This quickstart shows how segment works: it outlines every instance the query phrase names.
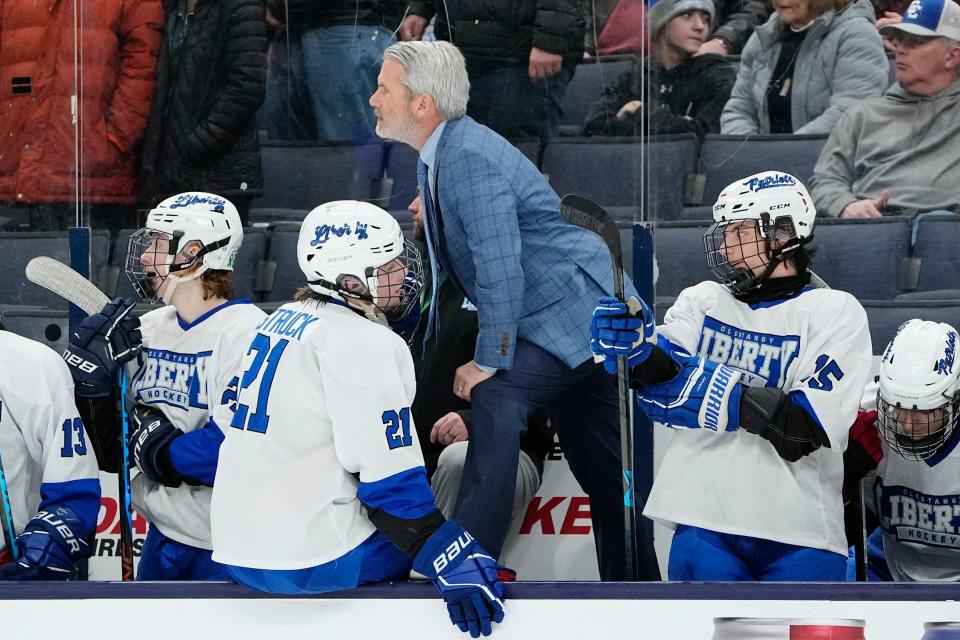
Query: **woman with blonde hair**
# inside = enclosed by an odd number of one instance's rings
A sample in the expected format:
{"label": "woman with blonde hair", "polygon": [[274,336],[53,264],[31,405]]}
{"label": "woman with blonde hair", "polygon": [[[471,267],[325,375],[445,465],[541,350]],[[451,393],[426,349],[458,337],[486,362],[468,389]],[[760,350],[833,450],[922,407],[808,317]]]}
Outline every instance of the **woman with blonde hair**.
{"label": "woman with blonde hair", "polygon": [[818,134],[830,132],[842,113],[858,101],[881,95],[888,85],[888,65],[879,34],[874,24],[875,16],[870,0],[772,0],[776,11],[766,23],[755,30],[743,51],[741,67],[730,98],[721,116],[721,134],[758,134],[779,133]]}

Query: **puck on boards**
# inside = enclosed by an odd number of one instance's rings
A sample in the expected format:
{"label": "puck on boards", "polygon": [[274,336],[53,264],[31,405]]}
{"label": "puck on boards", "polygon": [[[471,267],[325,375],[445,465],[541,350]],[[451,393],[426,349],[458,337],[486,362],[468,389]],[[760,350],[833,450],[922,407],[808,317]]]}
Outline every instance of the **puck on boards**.
{"label": "puck on boards", "polygon": [[753,618],[715,618],[713,640],[865,640],[864,631],[866,621],[854,619],[775,619]]}
{"label": "puck on boards", "polygon": [[921,640],[960,640],[960,622],[928,622],[924,624],[924,633]]}

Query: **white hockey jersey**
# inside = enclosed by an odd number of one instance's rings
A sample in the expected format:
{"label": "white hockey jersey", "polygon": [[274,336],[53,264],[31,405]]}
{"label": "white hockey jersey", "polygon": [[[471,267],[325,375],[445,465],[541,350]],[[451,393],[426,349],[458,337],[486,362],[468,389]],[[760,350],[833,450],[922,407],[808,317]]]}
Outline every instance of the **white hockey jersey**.
{"label": "white hockey jersey", "polygon": [[960,581],[960,450],[957,446],[960,441],[960,432],[955,432],[945,447],[934,456],[924,461],[906,460],[882,442],[884,456],[879,465],[873,484],[873,498],[879,517],[882,530],[884,552],[891,575],[897,581]]}
{"label": "white hockey jersey", "polygon": [[[216,406],[235,406],[237,380],[233,380],[245,352],[249,334],[266,315],[247,300],[234,300],[209,311],[189,324],[182,321],[173,306],[165,306],[140,317],[144,348],[138,360],[133,363],[128,392],[128,402],[149,405],[163,412],[173,425],[188,433],[204,428],[227,429],[225,424],[207,426]],[[198,548],[211,549],[209,510],[211,491],[209,486],[192,486],[185,483],[173,488],[151,481],[138,472],[131,481],[133,503],[137,511],[169,538]],[[211,439],[190,447],[183,457],[192,458],[198,468],[216,459],[215,441]],[[171,446],[171,459],[177,464],[173,447],[188,443],[181,438]]]}
{"label": "white hockey jersey", "polygon": [[684,524],[724,533],[748,536],[847,554],[841,497],[843,468],[842,456],[870,369],[871,347],[866,314],[854,297],[845,292],[810,287],[787,299],[750,305],[736,300],[723,285],[708,281],[684,290],[666,315],[660,334],[682,349],[744,372],[747,386],[780,388],[789,393],[792,401],[809,411],[823,428],[832,444],[794,462],[783,460],[768,441],[744,430],[724,434],[700,429],[675,431],[660,466],[644,514],[669,526]]}
{"label": "white hockey jersey", "polygon": [[[389,329],[365,319],[340,304],[310,301],[285,304],[261,323],[244,358],[238,406],[221,449],[211,511],[215,561],[238,566],[277,570],[304,569],[336,559],[358,546],[375,531],[361,500],[371,504],[370,495],[380,495],[377,507],[402,517],[420,517],[435,508],[423,468],[423,460],[410,409],[416,391],[412,358],[404,341]],[[216,421],[227,420],[222,409],[217,408]]]}
{"label": "white hockey jersey", "polygon": [[[100,506],[100,490],[97,462],[92,444],[88,440],[74,401],[74,384],[67,366],[59,355],[47,346],[5,331],[0,331],[0,353],[4,355],[0,369],[0,451],[16,533],[22,532],[24,526],[37,512],[42,500],[47,505],[62,504],[70,507],[83,522],[84,530],[74,532],[83,538],[94,531]],[[6,547],[0,536],[0,548]]]}

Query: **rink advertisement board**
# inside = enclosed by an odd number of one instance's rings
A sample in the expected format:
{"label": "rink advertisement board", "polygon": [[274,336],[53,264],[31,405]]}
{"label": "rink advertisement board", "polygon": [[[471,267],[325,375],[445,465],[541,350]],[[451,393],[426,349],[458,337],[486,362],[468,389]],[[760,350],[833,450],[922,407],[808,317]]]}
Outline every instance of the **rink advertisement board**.
{"label": "rink advertisement board", "polygon": [[[595,580],[599,578],[590,517],[589,501],[574,478],[559,448],[557,444],[545,461],[543,481],[537,496],[531,501],[515,542],[505,550],[504,562],[526,580]],[[90,580],[118,580],[120,576],[119,545],[119,513],[117,509],[117,475],[101,473],[100,477],[103,496],[98,522],[95,552],[90,560]],[[134,542],[135,567],[139,557],[139,551],[147,532],[147,521],[135,513],[132,522]]]}
{"label": "rink advertisement board", "polygon": [[[274,638],[389,638],[393,640],[455,640],[466,637],[450,625],[442,602],[430,584],[365,587],[336,597],[276,598],[252,593],[234,585],[185,583],[137,584],[74,583],[54,585],[0,585],[0,606],[6,637],[32,637],[53,612],[57,620],[68,621],[70,640],[101,639],[112,634],[109,629],[127,629],[140,640],[180,638],[228,638],[235,640]],[[908,600],[914,592],[912,585],[891,585],[878,599],[830,600],[777,600],[733,599],[736,592],[813,595],[820,589],[814,585],[707,585],[678,584],[628,585],[588,583],[519,583],[509,586],[505,623],[495,627],[493,639],[569,638],[579,640],[598,637],[644,640],[716,640],[717,618],[789,618],[785,630],[762,636],[750,636],[750,640],[837,640],[848,636],[823,636],[823,629],[838,628],[845,621],[864,621],[857,630],[865,640],[923,640],[925,623],[960,620],[960,605],[946,598],[958,589],[940,589],[936,599]],[[844,585],[831,585],[823,591],[842,596]],[[697,593],[710,596],[727,599],[695,599]],[[26,598],[12,601],[18,591]]]}

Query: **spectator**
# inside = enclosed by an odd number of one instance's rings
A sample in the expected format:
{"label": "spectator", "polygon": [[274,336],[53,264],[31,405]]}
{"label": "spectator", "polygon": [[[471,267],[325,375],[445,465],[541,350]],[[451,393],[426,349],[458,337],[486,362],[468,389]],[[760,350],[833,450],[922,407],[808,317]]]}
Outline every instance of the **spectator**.
{"label": "spectator", "polygon": [[868,0],[773,0],[778,12],[755,31],[744,50],[737,80],[721,119],[721,131],[725,134],[789,133],[806,134],[829,133],[845,110],[864,99],[879,96],[888,83],[888,64],[874,21],[873,9]]}
{"label": "spectator", "polygon": [[717,14],[717,25],[713,31],[712,37],[703,44],[700,49],[700,54],[711,53],[721,55],[739,55],[757,26],[766,22],[771,12],[771,0],[719,0],[716,4]]}
{"label": "spectator", "polygon": [[394,41],[392,25],[394,2],[390,0],[337,0],[330,2],[315,0],[268,0],[269,16],[276,19],[279,30],[270,47],[270,64],[265,105],[265,122],[270,139],[307,139],[328,142],[356,142],[376,138],[374,117],[365,102],[375,89],[378,66],[385,48]]}
{"label": "spectator", "polygon": [[263,193],[259,142],[253,117],[263,100],[266,68],[267,30],[263,0],[164,0],[168,19],[158,67],[156,94],[152,103],[143,154],[139,196],[144,206],[150,207],[171,195],[187,191],[213,192],[230,200],[237,208],[245,225],[252,198]]}
{"label": "spectator", "polygon": [[817,208],[822,214],[847,218],[860,218],[921,211],[956,210],[960,202],[960,167],[950,151],[960,145],[960,84],[957,80],[960,64],[960,6],[949,0],[917,0],[909,8],[902,22],[883,27],[883,33],[896,47],[896,82],[881,98],[863,103],[849,112],[837,123],[822,152],[814,171],[812,192]]}
{"label": "spectator", "polygon": [[633,135],[646,131],[651,134],[693,132],[701,136],[720,131],[720,116],[736,78],[733,66],[720,56],[713,54],[695,55],[706,37],[713,17],[713,4],[711,0],[660,0],[649,12],[650,25],[655,45],[652,56],[638,62],[605,91],[605,96],[592,107],[585,124],[586,134]]}
{"label": "spectator", "polygon": [[619,54],[631,54],[644,57],[650,50],[649,35],[645,28],[645,6],[643,0],[599,0],[588,4],[588,20],[585,37],[585,52],[587,56],[607,56]]}
{"label": "spectator", "polygon": [[[417,383],[417,392],[411,408],[423,453],[426,470],[439,508],[446,518],[451,518],[458,496],[465,461],[472,418],[471,404],[453,394],[453,381],[457,367],[472,360],[478,331],[477,310],[463,295],[445,272],[439,274],[437,302],[440,321],[435,337],[424,345],[428,316],[424,313],[410,341]],[[546,413],[540,409],[528,419],[528,430],[521,440],[517,478],[511,522],[504,545],[506,550],[516,539],[529,502],[535,495],[541,483],[544,458],[553,446],[553,437],[546,423]],[[413,217],[415,238],[423,244],[426,240],[423,228],[421,201],[419,195],[407,206]],[[430,273],[425,278],[426,285],[421,295],[427,307],[432,297]]]}
{"label": "spectator", "polygon": [[[455,11],[448,14],[445,0],[414,0],[400,28],[402,40],[419,40],[429,20],[437,13],[435,32],[438,38],[455,43],[466,59],[470,85],[468,115],[505,137],[512,138],[536,137],[546,139],[558,135],[562,99],[577,63],[582,58],[585,27],[581,0],[460,0]],[[448,24],[452,14],[454,25]]]}
{"label": "spectator", "polygon": [[[617,393],[599,366],[593,362],[586,342],[592,305],[589,297],[612,289],[609,252],[597,236],[561,220],[559,199],[535,166],[507,141],[465,115],[469,86],[463,56],[448,42],[404,42],[388,47],[371,105],[376,109],[379,135],[409,144],[420,152],[418,179],[425,206],[424,224],[435,287],[438,263],[478,309],[478,332],[472,360],[457,368],[453,391],[459,397],[472,403],[473,421],[456,516],[494,556],[500,554],[513,507],[520,438],[526,432],[528,416],[539,406],[546,405],[573,473],[589,497],[602,579],[627,579],[625,554]],[[648,522],[639,521],[641,578],[660,579]],[[425,336],[432,337],[439,305],[431,304]]]}
{"label": "spectator", "polygon": [[[150,100],[154,90],[156,61],[163,25],[163,11],[160,0],[90,0],[82,13],[82,29],[75,24],[73,2],[1,2],[0,12],[0,72],[4,79],[0,103],[0,201],[15,205],[9,209],[14,218],[23,218],[24,226],[37,230],[58,230],[74,224],[78,193],[94,226],[116,229],[135,224],[136,149],[146,126]],[[80,38],[80,91],[75,84],[73,62],[76,38]],[[76,152],[78,140],[82,146],[78,177]],[[79,110],[70,102],[79,95]],[[71,120],[79,112],[78,129]]]}

